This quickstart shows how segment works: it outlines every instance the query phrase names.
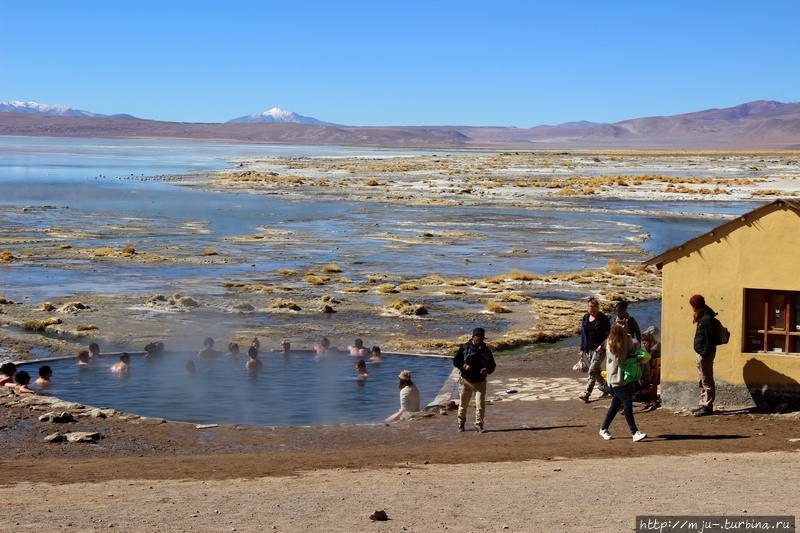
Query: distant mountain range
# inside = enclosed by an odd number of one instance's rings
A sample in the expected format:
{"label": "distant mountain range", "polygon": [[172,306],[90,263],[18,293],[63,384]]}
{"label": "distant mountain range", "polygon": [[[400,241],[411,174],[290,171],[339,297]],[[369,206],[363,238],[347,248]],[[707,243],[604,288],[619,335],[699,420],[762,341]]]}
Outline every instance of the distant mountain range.
{"label": "distant mountain range", "polygon": [[143,138],[164,138],[212,141],[412,148],[497,149],[800,149],[800,102],[788,103],[761,100],[723,109],[711,109],[678,115],[637,118],[614,123],[570,122],[554,126],[546,125],[531,128],[458,126],[374,127],[341,126],[276,108],[262,113],[236,118],[224,123],[180,123],[138,119],[129,115],[101,115],[60,106],[18,102],[0,102],[0,135],[70,137]]}
{"label": "distant mountain range", "polygon": [[136,118],[130,115],[122,114],[109,116],[71,108],[60,104],[50,105],[31,102],[12,101],[10,102],[0,102],[0,112],[19,113],[25,113],[49,116],[82,117],[102,117],[125,118]]}

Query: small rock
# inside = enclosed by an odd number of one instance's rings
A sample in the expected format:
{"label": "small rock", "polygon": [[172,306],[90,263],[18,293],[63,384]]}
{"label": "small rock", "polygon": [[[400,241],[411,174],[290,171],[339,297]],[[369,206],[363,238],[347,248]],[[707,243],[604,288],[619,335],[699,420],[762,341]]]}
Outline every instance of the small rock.
{"label": "small rock", "polygon": [[370,520],[377,521],[387,521],[388,517],[385,511],[383,510],[377,510],[374,512],[369,516]]}
{"label": "small rock", "polygon": [[101,437],[100,432],[73,432],[65,434],[65,436],[68,441],[74,443],[92,443],[98,441]]}
{"label": "small rock", "polygon": [[61,412],[52,417],[51,421],[55,423],[63,423],[72,422],[75,420],[73,415],[69,412]]}
{"label": "small rock", "polygon": [[62,442],[66,440],[66,437],[58,432],[55,432],[45,437],[44,440],[46,442]]}

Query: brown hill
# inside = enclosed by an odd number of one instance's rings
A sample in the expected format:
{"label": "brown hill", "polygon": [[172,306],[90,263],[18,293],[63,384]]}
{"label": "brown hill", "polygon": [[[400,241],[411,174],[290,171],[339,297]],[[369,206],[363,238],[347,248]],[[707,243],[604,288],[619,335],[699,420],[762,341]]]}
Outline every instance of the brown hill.
{"label": "brown hill", "polygon": [[476,148],[519,149],[622,149],[626,148],[663,149],[800,149],[800,103],[783,103],[771,101],[756,101],[725,109],[712,109],[679,115],[638,118],[610,124],[576,123],[530,128],[449,126],[377,127],[319,126],[291,123],[181,123],[145,120],[128,117],[69,117],[8,113],[0,113],[0,135],[105,138],[150,138],[286,144],[465,149]]}

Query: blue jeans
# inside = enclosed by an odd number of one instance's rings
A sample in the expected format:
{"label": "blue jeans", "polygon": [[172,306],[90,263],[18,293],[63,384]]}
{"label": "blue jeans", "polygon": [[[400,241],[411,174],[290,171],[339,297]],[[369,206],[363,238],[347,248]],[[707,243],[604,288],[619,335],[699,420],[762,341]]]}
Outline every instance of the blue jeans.
{"label": "blue jeans", "polygon": [[622,405],[624,415],[630,429],[632,435],[638,431],[633,414],[631,390],[630,384],[622,386],[612,386],[612,392],[613,396],[605,418],[600,430],[607,430],[618,412],[620,405]]}

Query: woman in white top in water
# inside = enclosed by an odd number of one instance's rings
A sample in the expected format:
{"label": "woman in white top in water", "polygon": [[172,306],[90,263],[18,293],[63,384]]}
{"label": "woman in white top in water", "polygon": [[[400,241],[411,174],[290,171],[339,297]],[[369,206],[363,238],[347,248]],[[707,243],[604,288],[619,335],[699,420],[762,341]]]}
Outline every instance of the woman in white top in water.
{"label": "woman in white top in water", "polygon": [[420,394],[418,389],[411,379],[411,373],[407,370],[403,370],[399,375],[399,383],[398,387],[400,391],[400,410],[386,419],[385,422],[393,422],[405,418],[406,413],[418,412],[420,409]]}

